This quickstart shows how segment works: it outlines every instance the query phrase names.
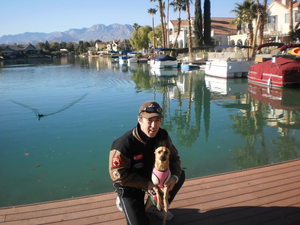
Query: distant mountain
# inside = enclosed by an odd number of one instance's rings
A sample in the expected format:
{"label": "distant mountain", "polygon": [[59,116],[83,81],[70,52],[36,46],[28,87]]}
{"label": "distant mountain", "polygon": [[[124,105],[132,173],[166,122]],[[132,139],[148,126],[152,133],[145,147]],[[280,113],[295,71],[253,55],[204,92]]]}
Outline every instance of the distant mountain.
{"label": "distant mountain", "polygon": [[52,41],[61,42],[69,42],[73,41],[75,42],[82,41],[99,40],[107,42],[108,41],[129,39],[134,30],[132,26],[127,24],[123,25],[119,24],[112,24],[107,26],[102,24],[98,24],[89,28],[75,29],[71,29],[63,32],[41,33],[33,32],[29,32],[13,35],[4,35],[0,37],[0,44],[13,44],[17,43],[19,44],[30,43],[35,44],[39,42],[43,42],[47,41],[52,42]]}

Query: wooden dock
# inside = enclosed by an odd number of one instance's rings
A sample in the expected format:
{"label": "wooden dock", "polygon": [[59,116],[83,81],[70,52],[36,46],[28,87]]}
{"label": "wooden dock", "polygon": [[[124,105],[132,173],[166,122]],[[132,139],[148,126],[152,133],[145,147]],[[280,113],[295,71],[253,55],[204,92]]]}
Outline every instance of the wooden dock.
{"label": "wooden dock", "polygon": [[[167,224],[174,225],[193,225],[197,224],[210,225],[292,225],[300,225],[300,159],[287,162],[246,170],[218,175],[187,180],[175,199],[171,206],[171,211],[176,217]],[[126,223],[123,214],[116,209],[115,204],[115,193],[102,194],[78,198],[5,208],[0,208],[0,225],[27,225],[31,224],[72,225],[97,224],[110,224],[125,225]],[[160,222],[151,217],[152,224],[160,224]]]}

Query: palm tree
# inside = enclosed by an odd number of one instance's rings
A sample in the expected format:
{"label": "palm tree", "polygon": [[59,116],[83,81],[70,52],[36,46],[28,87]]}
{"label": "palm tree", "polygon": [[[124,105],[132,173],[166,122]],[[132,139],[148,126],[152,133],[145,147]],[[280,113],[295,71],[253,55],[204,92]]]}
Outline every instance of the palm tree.
{"label": "palm tree", "polygon": [[166,47],[166,34],[164,20],[164,2],[161,0],[151,0],[149,1],[154,2],[158,1],[159,5],[158,6],[160,14],[161,25],[162,31],[162,39],[163,47]]}
{"label": "palm tree", "polygon": [[259,30],[258,45],[261,45],[263,40],[264,32],[265,23],[267,16],[266,12],[267,4],[267,0],[262,1],[264,2],[262,6],[261,14],[261,18],[260,23]]}
{"label": "palm tree", "polygon": [[178,40],[177,42],[181,29],[181,13],[182,9],[184,12],[186,9],[186,7],[185,0],[174,0],[170,5],[174,7],[174,10],[175,12],[178,11],[178,17],[177,32],[176,37],[174,43],[174,48],[177,48],[178,46]]}
{"label": "palm tree", "polygon": [[154,22],[154,16],[156,13],[158,11],[154,8],[150,8],[149,10],[148,8],[148,12],[151,16],[152,14],[152,23],[153,37],[153,45],[155,49],[156,47],[155,35]]}
{"label": "palm tree", "polygon": [[135,24],[134,22],[133,27],[136,32],[140,27],[141,26],[136,23]]}
{"label": "palm tree", "polygon": [[186,8],[188,19],[188,33],[189,33],[188,37],[189,41],[188,45],[189,55],[189,60],[191,63],[192,59],[192,32],[191,23],[190,8],[190,0],[186,0]]}
{"label": "palm tree", "polygon": [[240,27],[244,24],[247,24],[249,35],[249,42],[251,46],[253,42],[253,23],[252,25],[253,20],[257,17],[257,6],[254,2],[253,0],[245,0],[242,4],[236,3],[236,6],[234,10],[231,11],[235,13],[236,13],[236,17],[234,21],[235,24],[239,27]]}

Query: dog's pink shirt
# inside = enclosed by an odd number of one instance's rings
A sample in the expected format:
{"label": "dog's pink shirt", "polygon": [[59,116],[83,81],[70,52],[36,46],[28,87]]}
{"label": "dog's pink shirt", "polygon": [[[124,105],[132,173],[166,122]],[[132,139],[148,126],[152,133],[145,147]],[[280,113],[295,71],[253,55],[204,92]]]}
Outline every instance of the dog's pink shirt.
{"label": "dog's pink shirt", "polygon": [[153,184],[158,186],[158,187],[162,188],[166,182],[170,179],[171,175],[171,173],[169,169],[168,169],[165,171],[160,171],[155,168],[153,168],[152,175],[152,180]]}

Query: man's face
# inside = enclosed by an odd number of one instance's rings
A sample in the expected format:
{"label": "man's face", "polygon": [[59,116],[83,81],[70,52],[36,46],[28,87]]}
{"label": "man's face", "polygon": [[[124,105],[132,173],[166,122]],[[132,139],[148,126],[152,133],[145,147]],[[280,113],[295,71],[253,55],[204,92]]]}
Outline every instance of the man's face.
{"label": "man's face", "polygon": [[160,127],[161,122],[161,118],[159,117],[154,117],[147,119],[148,118],[139,117],[138,121],[140,125],[141,129],[147,136],[151,138],[155,137]]}

